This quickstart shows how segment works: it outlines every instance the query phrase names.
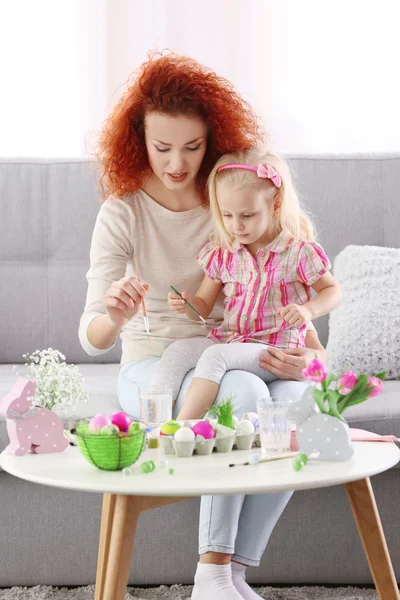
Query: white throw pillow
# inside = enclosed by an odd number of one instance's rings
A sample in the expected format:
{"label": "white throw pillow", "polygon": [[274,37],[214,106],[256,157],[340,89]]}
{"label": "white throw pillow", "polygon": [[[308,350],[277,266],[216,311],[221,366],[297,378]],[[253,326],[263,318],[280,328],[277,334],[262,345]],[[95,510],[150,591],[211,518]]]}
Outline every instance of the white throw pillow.
{"label": "white throw pillow", "polygon": [[348,369],[369,374],[386,371],[386,379],[400,379],[400,249],[371,246],[358,246],[352,245],[344,248],[334,260],[333,274],[342,287],[343,297],[342,304],[329,315],[329,336],[327,348],[329,370],[338,373]]}

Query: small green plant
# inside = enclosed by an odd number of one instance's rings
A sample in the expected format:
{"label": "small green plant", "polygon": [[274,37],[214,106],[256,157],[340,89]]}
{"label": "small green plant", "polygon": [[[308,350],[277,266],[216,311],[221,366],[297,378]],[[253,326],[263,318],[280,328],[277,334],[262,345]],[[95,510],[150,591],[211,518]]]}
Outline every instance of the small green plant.
{"label": "small green plant", "polygon": [[233,410],[232,395],[228,398],[223,400],[217,404],[210,407],[208,412],[212,415],[218,419],[218,423],[232,429],[235,429],[233,421]]}

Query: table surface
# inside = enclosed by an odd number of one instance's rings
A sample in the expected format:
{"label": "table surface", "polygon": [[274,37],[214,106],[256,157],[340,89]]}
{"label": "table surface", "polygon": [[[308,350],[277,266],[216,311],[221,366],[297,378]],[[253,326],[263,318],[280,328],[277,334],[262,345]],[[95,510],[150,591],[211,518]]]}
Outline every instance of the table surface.
{"label": "table surface", "polygon": [[[292,458],[261,463],[255,466],[238,466],[230,468],[228,464],[246,462],[250,452],[235,450],[229,453],[214,453],[209,456],[194,455],[190,458],[179,458],[173,455],[165,455],[158,449],[145,451],[132,467],[130,475],[125,475],[120,471],[105,471],[95,468],[86,461],[77,447],[69,447],[62,453],[38,455],[30,454],[20,457],[3,452],[0,456],[0,465],[7,472],[25,480],[49,486],[79,491],[144,496],[187,497],[211,494],[226,495],[240,493],[256,494],[289,490],[298,490],[332,486],[366,478],[389,469],[400,461],[400,450],[395,444],[380,442],[354,442],[355,452],[350,460],[343,462],[326,462],[311,458],[303,469],[297,473],[292,466]],[[158,467],[151,473],[143,473],[140,468],[141,463],[152,458]],[[160,460],[168,459],[168,466],[175,470],[171,476],[167,468],[159,466]],[[254,449],[251,454],[261,454],[260,449]]]}

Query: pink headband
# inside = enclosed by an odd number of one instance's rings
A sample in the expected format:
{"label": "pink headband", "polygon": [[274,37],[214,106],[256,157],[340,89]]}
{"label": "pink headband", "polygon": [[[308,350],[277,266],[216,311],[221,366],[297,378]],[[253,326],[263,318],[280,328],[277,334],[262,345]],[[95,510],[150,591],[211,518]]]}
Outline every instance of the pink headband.
{"label": "pink headband", "polygon": [[220,166],[217,170],[217,173],[225,169],[232,168],[248,170],[256,172],[259,178],[265,178],[270,179],[277,188],[281,188],[281,178],[275,169],[271,165],[267,164],[265,165],[259,164],[257,168],[249,165],[239,164],[228,164]]}

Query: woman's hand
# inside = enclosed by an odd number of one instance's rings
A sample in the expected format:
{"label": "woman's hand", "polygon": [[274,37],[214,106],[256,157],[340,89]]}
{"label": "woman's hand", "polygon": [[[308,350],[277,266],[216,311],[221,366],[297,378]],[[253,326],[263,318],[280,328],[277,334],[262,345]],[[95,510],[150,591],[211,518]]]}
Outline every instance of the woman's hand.
{"label": "woman's hand", "polygon": [[260,367],[265,369],[276,375],[279,379],[300,381],[305,380],[302,371],[318,354],[320,359],[324,362],[325,358],[325,351],[321,345],[322,351],[304,347],[286,349],[282,350],[273,347],[269,347],[261,353],[259,361]]}
{"label": "woman's hand", "polygon": [[148,283],[142,283],[133,277],[125,277],[113,283],[104,296],[102,301],[110,320],[116,325],[120,327],[124,326],[139,310],[141,301],[146,294],[150,286]]}

